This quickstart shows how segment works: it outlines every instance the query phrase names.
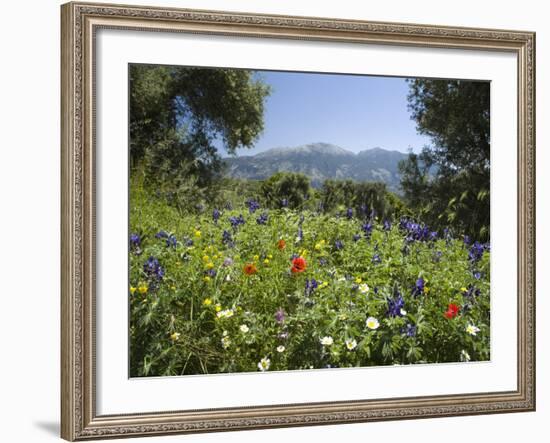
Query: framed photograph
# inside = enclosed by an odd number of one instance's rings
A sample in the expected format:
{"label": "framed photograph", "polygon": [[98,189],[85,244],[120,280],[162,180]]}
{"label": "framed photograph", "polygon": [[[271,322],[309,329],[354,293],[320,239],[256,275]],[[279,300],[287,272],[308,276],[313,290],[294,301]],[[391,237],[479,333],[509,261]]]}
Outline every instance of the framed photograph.
{"label": "framed photograph", "polygon": [[62,345],[61,437],[74,440],[528,411],[535,410],[535,37],[531,32],[97,4],[76,2],[62,5]]}

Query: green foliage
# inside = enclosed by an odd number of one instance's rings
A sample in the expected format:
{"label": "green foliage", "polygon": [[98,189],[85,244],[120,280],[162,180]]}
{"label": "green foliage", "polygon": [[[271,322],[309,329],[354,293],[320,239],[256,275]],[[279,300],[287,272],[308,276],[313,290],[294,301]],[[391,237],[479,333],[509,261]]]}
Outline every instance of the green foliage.
{"label": "green foliage", "polygon": [[357,182],[350,180],[326,180],[323,185],[319,193],[319,198],[325,212],[329,213],[346,208],[352,208],[356,214],[369,214],[373,209],[380,217],[385,218],[395,215],[400,215],[406,212],[405,207],[398,197],[386,190],[385,184],[377,182]]}
{"label": "green foliage", "polygon": [[301,207],[309,199],[311,192],[309,178],[302,174],[287,172],[280,172],[273,175],[269,178],[263,181],[260,188],[260,194],[262,199],[269,208],[281,208],[283,200],[286,200],[288,208],[295,209]]}
{"label": "green foliage", "polygon": [[489,238],[490,208],[490,87],[489,82],[478,82],[454,80],[450,81],[421,79],[410,80],[409,106],[420,133],[431,136],[432,144],[423,148],[422,152],[418,155],[411,153],[408,160],[400,164],[401,184],[408,204],[430,224],[436,227],[450,226],[456,231],[484,241]]}
{"label": "green foliage", "polygon": [[132,167],[140,167],[148,181],[165,187],[174,186],[174,193],[191,175],[195,177],[196,185],[205,188],[222,169],[222,163],[216,146],[223,145],[227,152],[234,153],[238,148],[251,148],[263,129],[264,100],[270,92],[269,87],[247,70],[196,68],[172,66],[130,65],[130,157]]}
{"label": "green foliage", "polygon": [[[460,240],[451,238],[410,242],[395,221],[390,229],[373,220],[374,227],[369,238],[363,234],[361,220],[302,210],[261,208],[252,214],[242,203],[232,209],[208,205],[202,212],[183,214],[147,188],[142,177],[132,176],[130,201],[130,232],[139,235],[139,241],[130,246],[130,370],[132,376],[152,376],[257,371],[261,359],[269,359],[269,370],[450,362],[468,359],[479,361],[490,359],[490,269],[488,251],[476,263],[469,259],[467,246]],[[388,302],[398,292],[403,295],[403,311],[394,317],[388,316]],[[153,256],[164,271],[158,279],[143,267]],[[291,272],[293,255],[302,256],[308,264],[302,273]],[[450,319],[444,316],[450,302],[460,306],[459,315]],[[413,291],[419,277],[424,278],[425,288],[415,296]],[[244,224],[233,228],[229,219],[243,214]],[[371,330],[365,323],[370,316],[377,319],[380,327]],[[257,272],[247,275],[244,271],[246,264],[254,264]],[[257,220],[260,213],[268,214],[267,222],[261,225]],[[249,197],[243,188],[238,191],[241,203]],[[318,286],[308,291],[305,285],[314,278]],[[468,333],[468,325],[480,329],[475,335]],[[212,218],[215,207],[221,211],[219,219]],[[231,241],[224,240],[224,230],[231,235]],[[413,326],[415,334],[407,334]],[[283,320],[276,313],[284,312]],[[300,227],[303,235],[296,237]]]}

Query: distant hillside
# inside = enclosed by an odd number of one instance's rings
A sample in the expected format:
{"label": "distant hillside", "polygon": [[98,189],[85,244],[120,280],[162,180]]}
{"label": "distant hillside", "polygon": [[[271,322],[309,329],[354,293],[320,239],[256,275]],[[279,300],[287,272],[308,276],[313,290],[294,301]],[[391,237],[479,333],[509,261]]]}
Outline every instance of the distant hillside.
{"label": "distant hillside", "polygon": [[229,157],[224,159],[228,167],[228,175],[236,178],[257,179],[265,179],[277,172],[284,171],[302,173],[310,177],[313,186],[320,186],[325,179],[352,179],[358,181],[378,181],[386,183],[390,190],[398,191],[400,180],[398,172],[398,165],[399,161],[407,158],[407,154],[399,152],[376,148],[361,151],[357,154],[334,145],[325,143],[315,143],[296,147],[280,148],[274,148],[252,156]]}

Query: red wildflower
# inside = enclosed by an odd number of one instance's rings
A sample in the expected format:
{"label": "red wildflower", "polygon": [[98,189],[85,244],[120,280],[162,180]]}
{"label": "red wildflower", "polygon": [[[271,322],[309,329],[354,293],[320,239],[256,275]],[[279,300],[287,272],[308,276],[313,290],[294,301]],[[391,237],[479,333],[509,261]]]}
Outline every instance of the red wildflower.
{"label": "red wildflower", "polygon": [[257,272],[257,268],[254,263],[249,263],[244,266],[243,271],[246,275],[252,275],[256,273]]}
{"label": "red wildflower", "polygon": [[280,250],[284,250],[286,246],[286,243],[284,239],[280,239],[277,244],[278,249]]}
{"label": "red wildflower", "polygon": [[292,265],[291,272],[294,273],[300,273],[306,270],[307,266],[307,264],[304,258],[300,256],[301,257],[297,257],[292,260]]}
{"label": "red wildflower", "polygon": [[456,304],[452,303],[451,302],[448,306],[447,310],[444,314],[447,319],[451,319],[457,316],[460,309]]}

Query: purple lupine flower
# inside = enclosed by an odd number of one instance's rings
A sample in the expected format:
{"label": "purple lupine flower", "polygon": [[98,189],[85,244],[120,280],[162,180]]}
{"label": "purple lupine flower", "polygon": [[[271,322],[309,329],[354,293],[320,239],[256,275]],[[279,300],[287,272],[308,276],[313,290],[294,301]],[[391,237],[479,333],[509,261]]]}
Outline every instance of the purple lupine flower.
{"label": "purple lupine flower", "polygon": [[473,273],[473,277],[477,280],[481,279],[481,275],[482,276],[480,272],[479,271],[476,271]]}
{"label": "purple lupine flower", "polygon": [[144,264],[143,269],[145,273],[150,280],[161,280],[164,276],[164,271],[159,262],[157,258],[150,256]]}
{"label": "purple lupine flower", "polygon": [[431,231],[429,235],[429,240],[434,241],[436,241],[438,237],[438,232],[436,231]]}
{"label": "purple lupine flower", "polygon": [[310,296],[313,292],[318,286],[319,283],[314,279],[308,280],[310,279],[306,279],[305,288],[304,292],[306,296]]}
{"label": "purple lupine flower", "polygon": [[346,215],[347,218],[349,219],[353,218],[353,209],[351,208],[347,208]]}
{"label": "purple lupine flower", "polygon": [[475,262],[480,261],[482,257],[485,250],[485,248],[483,245],[476,241],[477,242],[474,242],[469,251],[468,256],[468,257],[471,262]]}
{"label": "purple lupine flower", "polygon": [[193,240],[187,237],[184,237],[184,242],[185,246],[189,247],[193,246],[194,242]]}
{"label": "purple lupine flower", "polygon": [[385,219],[383,223],[383,230],[386,231],[390,231],[391,229],[391,224],[389,220]]}
{"label": "purple lupine flower", "polygon": [[413,286],[412,295],[413,297],[417,297],[423,294],[424,292],[425,286],[425,282],[423,278],[419,277],[416,281],[414,288]]}
{"label": "purple lupine flower", "polygon": [[256,220],[258,224],[263,225],[265,225],[266,224],[268,220],[268,216],[267,213],[262,213]]}
{"label": "purple lupine flower", "polygon": [[480,289],[475,287],[474,285],[469,285],[466,291],[462,291],[462,295],[466,298],[472,300],[480,295]]}
{"label": "purple lupine flower", "polygon": [[260,208],[260,207],[259,203],[255,200],[251,198],[252,199],[248,199],[245,203],[247,206],[251,214],[253,213]]}
{"label": "purple lupine flower", "polygon": [[336,250],[340,250],[344,248],[344,245],[342,241],[338,239],[338,240],[335,241],[335,245],[334,246]]}
{"label": "purple lupine flower", "polygon": [[404,306],[404,300],[401,294],[397,291],[396,291],[393,298],[388,298],[387,302],[388,304],[388,309],[386,315],[389,317],[402,317],[403,315],[402,310]]}
{"label": "purple lupine flower", "polygon": [[228,218],[231,225],[235,230],[237,229],[239,225],[244,225],[245,223],[244,217],[241,213],[238,217],[233,216]]}
{"label": "purple lupine flower", "polygon": [[222,243],[223,243],[229,246],[232,245],[233,245],[233,240],[232,236],[230,232],[226,230],[224,230],[222,234]]}
{"label": "purple lupine flower", "polygon": [[171,234],[166,238],[166,247],[171,247],[176,248],[177,244],[177,239],[175,235]]}
{"label": "purple lupine flower", "polygon": [[361,236],[358,234],[354,234],[353,237],[353,241],[356,242],[360,240]]}
{"label": "purple lupine flower", "polygon": [[275,315],[275,319],[277,323],[282,324],[285,320],[286,313],[285,312],[283,309],[284,308],[280,308],[276,311]]}
{"label": "purple lupine flower", "polygon": [[464,235],[463,240],[464,244],[466,245],[470,245],[471,243],[471,239],[468,235]]}
{"label": "purple lupine flower", "polygon": [[159,239],[163,238],[167,238],[168,236],[168,232],[167,234],[164,230],[160,230],[155,236],[155,238]]}
{"label": "purple lupine flower", "polygon": [[381,259],[380,255],[377,253],[375,253],[372,258],[372,263],[375,264],[380,264],[382,260]]}
{"label": "purple lupine flower", "polygon": [[433,260],[436,263],[440,262],[442,256],[442,252],[441,251],[437,251],[434,253]]}
{"label": "purple lupine flower", "polygon": [[320,266],[325,266],[327,264],[327,260],[324,258],[319,258],[319,262]]}
{"label": "purple lupine flower", "polygon": [[408,337],[415,337],[416,335],[416,331],[417,329],[415,325],[409,323],[402,329],[402,333],[403,333]]}
{"label": "purple lupine flower", "polygon": [[372,233],[373,226],[371,222],[366,222],[362,227],[363,230],[366,238],[369,239]]}
{"label": "purple lupine flower", "polygon": [[132,233],[130,236],[130,242],[131,246],[137,248],[141,246],[141,238],[138,234]]}
{"label": "purple lupine flower", "polygon": [[281,201],[281,207],[285,208],[288,207],[289,201],[288,203],[288,199],[284,198]]}
{"label": "purple lupine flower", "polygon": [[301,242],[303,239],[303,231],[301,227],[300,228],[299,226],[297,235],[296,240],[297,242]]}
{"label": "purple lupine flower", "polygon": [[213,208],[212,216],[214,223],[218,224],[217,223],[219,219],[221,214],[219,210],[215,208],[214,210]]}
{"label": "purple lupine flower", "polygon": [[214,277],[216,276],[217,272],[215,269],[210,269],[205,271],[205,275],[206,275],[213,278]]}

